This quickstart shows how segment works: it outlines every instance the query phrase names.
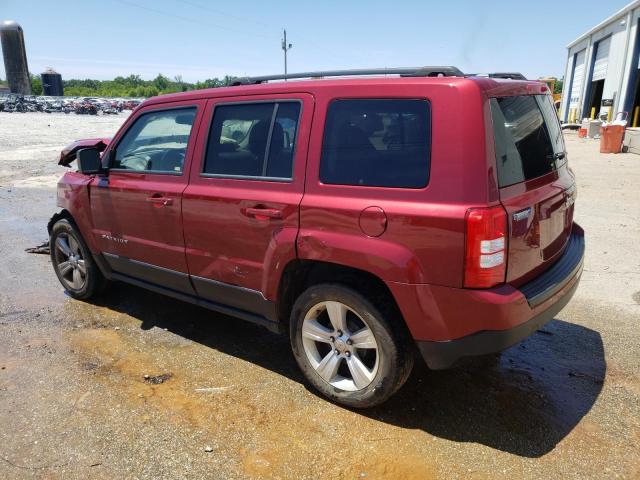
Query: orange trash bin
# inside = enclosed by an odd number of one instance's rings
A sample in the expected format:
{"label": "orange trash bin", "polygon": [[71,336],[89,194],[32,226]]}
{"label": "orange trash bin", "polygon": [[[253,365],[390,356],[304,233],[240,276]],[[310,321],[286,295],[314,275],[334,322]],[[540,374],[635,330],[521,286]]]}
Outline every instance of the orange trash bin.
{"label": "orange trash bin", "polygon": [[620,153],[622,148],[623,139],[625,130],[625,126],[621,125],[610,125],[601,127],[600,132],[601,136],[600,143],[600,153]]}

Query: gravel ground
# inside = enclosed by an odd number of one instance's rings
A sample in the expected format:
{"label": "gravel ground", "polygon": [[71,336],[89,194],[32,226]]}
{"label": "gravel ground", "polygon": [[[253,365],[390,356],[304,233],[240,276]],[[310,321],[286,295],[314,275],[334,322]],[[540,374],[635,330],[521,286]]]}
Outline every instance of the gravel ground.
{"label": "gravel ground", "polygon": [[[544,329],[496,358],[475,360],[451,371],[431,372],[418,365],[406,386],[385,405],[366,412],[352,411],[330,404],[307,389],[289,351],[287,339],[250,324],[216,314],[130,286],[116,284],[100,302],[84,303],[65,297],[46,256],[25,254],[23,250],[46,239],[45,224],[55,209],[55,183],[65,169],[56,165],[59,149],[74,139],[112,135],[126,116],[99,117],[53,114],[0,114],[0,394],[0,478],[106,478],[448,478],[640,478],[640,155],[600,155],[597,142],[567,134],[570,164],[578,176],[577,220],[587,231],[587,257],[581,285],[573,301]],[[171,374],[163,383],[152,383],[152,376]]]}

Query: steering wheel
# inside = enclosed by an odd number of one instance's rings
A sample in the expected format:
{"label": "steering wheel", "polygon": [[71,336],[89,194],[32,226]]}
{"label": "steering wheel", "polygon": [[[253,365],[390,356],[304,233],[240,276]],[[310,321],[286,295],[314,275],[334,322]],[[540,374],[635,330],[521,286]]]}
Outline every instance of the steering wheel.
{"label": "steering wheel", "polygon": [[171,171],[182,171],[184,165],[185,153],[184,149],[170,149],[165,151],[158,162],[151,162],[152,166],[154,170]]}

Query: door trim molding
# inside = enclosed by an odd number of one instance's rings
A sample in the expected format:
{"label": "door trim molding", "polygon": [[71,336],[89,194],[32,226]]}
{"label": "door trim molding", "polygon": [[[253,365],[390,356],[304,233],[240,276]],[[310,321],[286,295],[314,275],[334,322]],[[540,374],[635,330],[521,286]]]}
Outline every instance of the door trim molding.
{"label": "door trim molding", "polygon": [[121,281],[187,302],[198,305],[207,309],[255,323],[277,333],[285,332],[285,325],[278,321],[276,303],[265,298],[261,292],[251,289],[213,280],[195,276],[109,253],[104,252],[94,256],[99,267],[108,279]]}
{"label": "door trim molding", "polygon": [[255,290],[210,279],[191,275],[191,280],[197,295],[206,300],[224,304],[235,308],[239,308],[263,316],[268,319],[273,321],[277,321],[276,308],[275,302],[270,301],[265,298],[262,292]]}
{"label": "door trim molding", "polygon": [[195,295],[195,291],[189,279],[189,275],[185,273],[146,263],[126,257],[104,252],[103,255],[106,261],[115,273],[119,273],[147,282],[159,285],[169,289],[193,295]]}

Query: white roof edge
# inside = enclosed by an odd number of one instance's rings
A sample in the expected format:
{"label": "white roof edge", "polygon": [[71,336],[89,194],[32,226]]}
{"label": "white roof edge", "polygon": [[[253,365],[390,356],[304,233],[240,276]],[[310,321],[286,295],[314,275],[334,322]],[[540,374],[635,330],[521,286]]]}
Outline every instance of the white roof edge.
{"label": "white roof edge", "polygon": [[617,12],[612,15],[589,30],[570,43],[568,44],[566,48],[570,48],[577,44],[592,34],[601,29],[605,26],[626,15],[630,10],[634,10],[635,8],[640,7],[640,0],[635,0],[630,3]]}

